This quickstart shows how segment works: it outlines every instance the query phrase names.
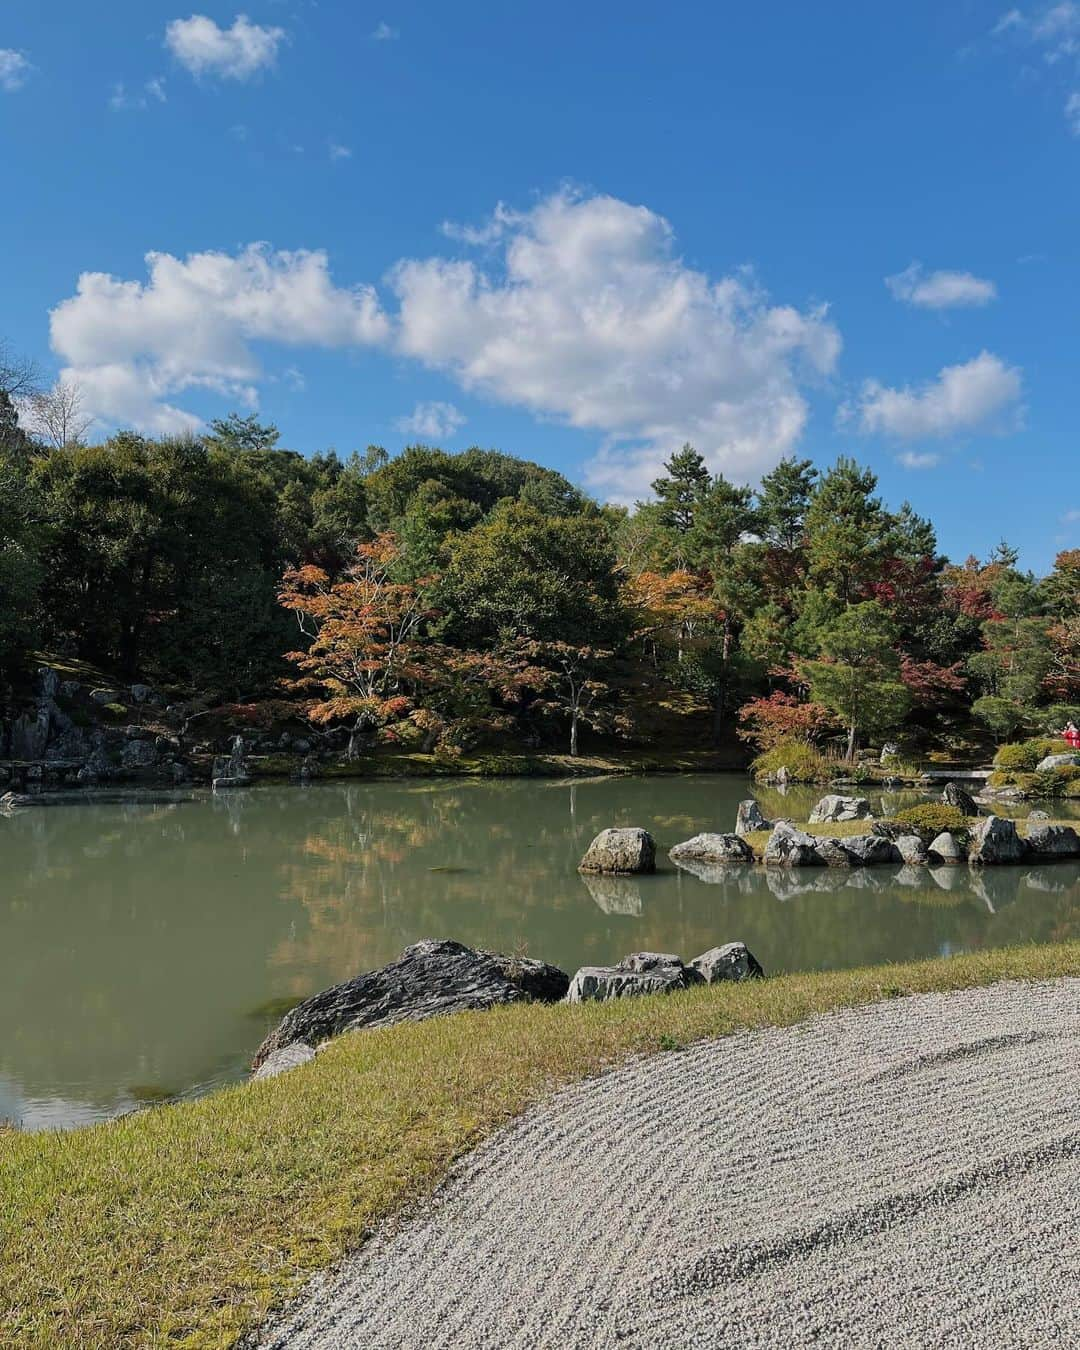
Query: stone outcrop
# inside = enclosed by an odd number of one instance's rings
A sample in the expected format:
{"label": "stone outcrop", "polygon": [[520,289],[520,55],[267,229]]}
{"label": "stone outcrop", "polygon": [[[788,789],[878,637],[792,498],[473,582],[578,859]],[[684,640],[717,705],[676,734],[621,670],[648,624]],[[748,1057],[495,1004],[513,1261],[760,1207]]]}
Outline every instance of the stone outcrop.
{"label": "stone outcrop", "polygon": [[975,817],[980,814],[979,808],[973,797],[961,786],[954,782],[949,782],[942,792],[942,802],[961,811],[964,816]]}
{"label": "stone outcrop", "polygon": [[257,1081],[275,1077],[282,1073],[297,1067],[315,1058],[315,1050],[304,1041],[295,1041],[273,1052],[266,1057],[252,1076]]}
{"label": "stone outcrop", "polygon": [[931,842],[928,849],[930,863],[935,866],[942,864],[952,865],[964,861],[964,853],[957,839],[951,832],[946,831],[937,835]]}
{"label": "stone outcrop", "polygon": [[994,865],[1021,861],[1025,855],[1025,844],[1018,834],[1014,821],[991,815],[977,825],[972,832],[968,858],[973,865]]}
{"label": "stone outcrop", "polygon": [[569,982],[565,972],[539,960],[511,957],[472,949],[453,941],[424,940],[406,948],[398,961],[322,991],[293,1008],[262,1043],[252,1066],[257,1069],[275,1052],[300,1041],[311,1048],[341,1033],[520,1001],[556,1002],[566,994]]}
{"label": "stone outcrop", "polygon": [[1080,766],[1080,753],[1074,752],[1066,752],[1047,756],[1038,763],[1036,772],[1045,772],[1072,766]]}
{"label": "stone outcrop", "polygon": [[836,841],[848,855],[853,866],[873,866],[901,862],[901,857],[896,846],[892,841],[872,834],[867,834],[841,839]]}
{"label": "stone outcrop", "polygon": [[675,954],[642,952],[629,955],[613,966],[588,966],[579,969],[572,978],[566,997],[568,1003],[599,1001],[649,994],[674,992],[703,982],[703,977],[695,968],[686,966]]}
{"label": "stone outcrop", "polygon": [[871,816],[870,802],[864,798],[846,797],[834,794],[829,794],[822,798],[810,812],[809,823],[819,823],[863,820]]}
{"label": "stone outcrop", "polygon": [[743,942],[731,942],[719,947],[715,947],[693,959],[689,965],[699,973],[705,983],[711,984],[728,981],[742,982],[748,979],[765,977],[763,968]]}
{"label": "stone outcrop", "polygon": [[1029,852],[1039,858],[1062,857],[1066,858],[1080,856],[1080,837],[1075,829],[1066,826],[1041,824],[1029,829],[1025,842]]}
{"label": "stone outcrop", "polygon": [[752,799],[747,799],[740,802],[737,811],[735,827],[735,834],[741,836],[757,831],[770,830],[773,824],[764,817],[756,800]]}
{"label": "stone outcrop", "polygon": [[929,860],[929,850],[921,837],[914,834],[904,834],[894,840],[895,847],[905,865],[912,866],[926,865]]}
{"label": "stone outcrop", "polygon": [[823,861],[817,851],[818,839],[799,830],[788,822],[781,821],[775,825],[764,850],[763,860],[767,866],[791,867],[821,865]]}
{"label": "stone outcrop", "polygon": [[652,837],[646,830],[635,827],[604,829],[591,843],[580,863],[578,870],[584,872],[624,874],[637,874],[650,873],[655,870],[655,843]]}
{"label": "stone outcrop", "polygon": [[688,861],[708,864],[749,863],[753,861],[753,850],[742,838],[735,834],[702,833],[673,847],[668,855],[677,863]]}

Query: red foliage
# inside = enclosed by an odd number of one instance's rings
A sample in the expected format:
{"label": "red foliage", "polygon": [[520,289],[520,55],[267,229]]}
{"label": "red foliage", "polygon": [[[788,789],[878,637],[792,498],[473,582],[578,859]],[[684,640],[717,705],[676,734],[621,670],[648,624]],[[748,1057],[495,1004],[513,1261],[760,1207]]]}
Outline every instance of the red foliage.
{"label": "red foliage", "polygon": [[749,701],[740,708],[737,715],[740,725],[737,733],[741,739],[755,743],[762,749],[768,749],[784,740],[795,739],[810,742],[836,727],[835,719],[823,705],[810,701],[801,701],[788,694],[777,692],[768,697],[760,697]]}
{"label": "red foliage", "polygon": [[915,704],[924,707],[933,707],[947,704],[966,691],[967,685],[966,677],[961,673],[963,662],[958,662],[946,668],[931,661],[919,662],[904,654],[901,659],[901,679],[911,693]]}

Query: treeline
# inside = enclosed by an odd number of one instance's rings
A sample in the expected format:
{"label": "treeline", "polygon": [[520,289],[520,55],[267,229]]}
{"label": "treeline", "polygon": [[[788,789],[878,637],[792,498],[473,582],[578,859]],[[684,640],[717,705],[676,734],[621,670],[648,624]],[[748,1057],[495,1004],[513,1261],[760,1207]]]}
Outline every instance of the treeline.
{"label": "treeline", "polygon": [[455,753],[497,732],[525,742],[569,737],[575,750],[581,729],[633,737],[641,688],[662,685],[708,705],[716,739],[738,732],[764,749],[783,739],[856,745],[889,736],[960,742],[974,723],[999,738],[1054,729],[1080,713],[1080,551],[1064,552],[1045,579],[1022,571],[1007,545],[957,566],[940,556],[932,526],[905,506],[892,512],[879,500],[873,473],[844,458],[821,473],[809,461],[785,460],[752,491],[715,476],[689,445],[672,456],[648,500],[632,511],[597,505],[556,471],[494,451],[411,448],[392,460],[378,447],[342,460],[334,452],[306,457],[278,447],[276,429],[233,414],[201,437],[150,439],[126,431],[99,445],[40,443],[20,425],[18,398],[0,393],[0,657],[7,683],[34,650],[67,651],[122,674],[232,700],[279,696],[286,681],[318,720],[348,723],[360,743],[383,737]]}

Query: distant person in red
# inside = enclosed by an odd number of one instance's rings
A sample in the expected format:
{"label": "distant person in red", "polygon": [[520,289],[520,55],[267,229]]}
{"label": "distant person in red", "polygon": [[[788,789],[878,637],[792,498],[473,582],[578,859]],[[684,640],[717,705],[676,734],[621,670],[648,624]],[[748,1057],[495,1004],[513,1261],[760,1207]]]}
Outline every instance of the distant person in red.
{"label": "distant person in red", "polygon": [[1071,719],[1061,733],[1063,738],[1072,749],[1080,748],[1080,731]]}

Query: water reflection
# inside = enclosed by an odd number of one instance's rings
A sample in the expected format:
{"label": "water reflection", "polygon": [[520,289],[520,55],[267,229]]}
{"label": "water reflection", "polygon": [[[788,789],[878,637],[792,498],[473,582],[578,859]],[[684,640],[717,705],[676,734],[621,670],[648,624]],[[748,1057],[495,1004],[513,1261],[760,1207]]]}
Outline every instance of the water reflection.
{"label": "water reflection", "polygon": [[[33,1126],[78,1122],[240,1075],[272,1016],[265,1009],[395,958],[404,945],[428,935],[539,955],[570,969],[647,948],[691,955],[728,940],[745,940],[770,972],[856,965],[1022,941],[1052,941],[1079,934],[1080,867],[1062,864],[971,873],[965,868],[781,872],[747,868],[674,868],[665,857],[669,846],[701,830],[728,830],[747,785],[741,778],[722,776],[569,782],[463,782],[323,785],[37,809],[0,821],[4,863],[0,894],[0,1114]],[[660,847],[661,872],[643,879],[579,877],[575,865],[592,835],[608,824],[640,824],[653,831]],[[805,816],[817,792],[761,793],[765,815]]]}

